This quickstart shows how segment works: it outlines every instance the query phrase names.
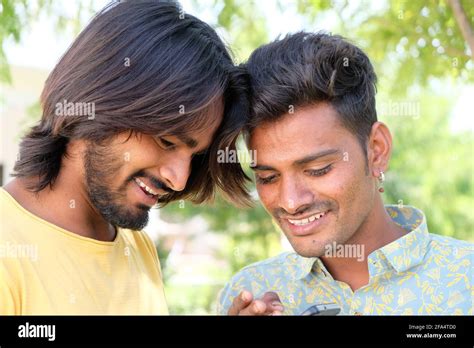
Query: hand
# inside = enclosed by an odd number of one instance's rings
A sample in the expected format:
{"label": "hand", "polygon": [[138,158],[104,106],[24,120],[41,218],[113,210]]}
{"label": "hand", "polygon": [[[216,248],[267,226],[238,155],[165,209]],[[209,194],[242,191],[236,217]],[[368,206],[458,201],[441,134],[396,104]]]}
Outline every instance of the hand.
{"label": "hand", "polygon": [[229,307],[228,315],[256,315],[260,316],[269,315],[281,315],[284,309],[278,296],[275,292],[266,292],[261,299],[253,299],[253,295],[249,291],[243,290],[238,296],[234,298],[233,302],[230,308]]}

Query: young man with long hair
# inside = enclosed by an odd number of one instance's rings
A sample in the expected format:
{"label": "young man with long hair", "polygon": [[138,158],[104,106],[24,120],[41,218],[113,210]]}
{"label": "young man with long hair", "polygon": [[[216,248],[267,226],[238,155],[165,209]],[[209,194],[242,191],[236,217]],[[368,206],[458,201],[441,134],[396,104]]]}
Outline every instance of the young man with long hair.
{"label": "young man with long hair", "polygon": [[146,225],[150,207],[188,198],[195,203],[209,201],[218,188],[236,203],[244,203],[249,199],[244,185],[246,177],[238,163],[217,163],[218,149],[235,149],[236,138],[245,122],[248,110],[245,74],[234,65],[226,47],[211,27],[193,16],[183,13],[177,4],[152,1],[114,3],[100,12],[75,40],[48,77],[41,96],[42,118],[22,140],[13,180],[0,190],[1,220],[0,245],[9,252],[0,258],[0,314],[167,314],[157,251],[151,240],[140,230]]}

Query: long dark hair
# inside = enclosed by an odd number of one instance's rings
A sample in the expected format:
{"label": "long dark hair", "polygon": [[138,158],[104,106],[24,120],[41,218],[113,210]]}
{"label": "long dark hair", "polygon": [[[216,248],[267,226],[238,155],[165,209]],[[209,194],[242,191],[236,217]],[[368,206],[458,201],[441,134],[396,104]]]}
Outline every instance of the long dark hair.
{"label": "long dark hair", "polygon": [[[217,163],[218,149],[235,149],[236,138],[246,122],[249,109],[246,72],[233,64],[231,56],[222,41],[210,26],[193,16],[183,13],[177,3],[150,1],[112,3],[100,12],[80,34],[60,60],[48,78],[41,96],[42,118],[21,141],[19,158],[15,165],[13,175],[17,177],[36,177],[40,178],[28,189],[37,192],[54,183],[61,167],[61,160],[66,154],[68,142],[72,139],[84,139],[97,143],[123,131],[157,135],[178,135],[202,129],[209,123],[209,111],[224,100],[224,118],[206,155],[195,157],[192,162],[192,170],[185,190],[171,194],[163,204],[180,199],[189,199],[197,204],[213,198],[217,187],[235,204],[245,204],[249,202],[249,196],[244,183],[248,180],[239,163]],[[67,116],[57,114],[58,104],[73,103],[94,103],[96,116],[92,119],[83,115]]]}

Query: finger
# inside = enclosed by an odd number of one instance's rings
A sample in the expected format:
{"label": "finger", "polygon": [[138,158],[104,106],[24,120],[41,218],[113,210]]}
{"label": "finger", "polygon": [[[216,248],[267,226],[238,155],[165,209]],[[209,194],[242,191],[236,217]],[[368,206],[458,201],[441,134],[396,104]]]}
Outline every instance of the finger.
{"label": "finger", "polygon": [[253,316],[258,315],[267,315],[267,307],[265,303],[263,301],[259,300],[253,300],[250,305],[240,311],[239,315],[249,315]]}
{"label": "finger", "polygon": [[284,307],[277,293],[273,292],[266,292],[261,299],[266,304],[267,310],[268,313],[278,312],[282,313],[284,311]]}
{"label": "finger", "polygon": [[228,311],[228,315],[239,315],[240,311],[247,307],[252,301],[253,299],[253,294],[248,291],[244,290],[236,297],[235,297],[233,301],[231,306]]}

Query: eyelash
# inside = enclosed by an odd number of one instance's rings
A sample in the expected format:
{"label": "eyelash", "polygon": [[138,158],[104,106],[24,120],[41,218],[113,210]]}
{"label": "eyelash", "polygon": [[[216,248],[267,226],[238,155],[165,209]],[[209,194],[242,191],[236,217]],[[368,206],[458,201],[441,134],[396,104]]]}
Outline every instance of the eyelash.
{"label": "eyelash", "polygon": [[329,172],[332,168],[332,164],[329,164],[329,165],[323,168],[316,170],[309,170],[310,175],[313,176],[321,176]]}
{"label": "eyelash", "polygon": [[[162,138],[157,138],[162,148],[163,148],[167,151],[171,151],[175,149],[176,148],[176,144]],[[206,150],[198,152],[193,154],[193,158],[197,156],[201,156],[206,155],[206,154],[208,150],[206,148]]]}
{"label": "eyelash", "polygon": [[[327,174],[332,168],[332,164],[329,165],[323,168],[316,170],[310,170],[308,171],[311,176],[314,176],[318,177]],[[273,179],[274,181],[275,176],[271,176],[267,178],[261,178],[257,176],[257,181],[259,184],[263,184],[263,185],[272,183]]]}
{"label": "eyelash", "polygon": [[256,179],[259,184],[263,184],[263,185],[271,183],[271,182],[275,177],[276,176],[272,176],[267,178],[261,178],[257,176]]}
{"label": "eyelash", "polygon": [[162,147],[166,150],[173,150],[176,146],[175,144],[162,138],[158,138],[159,141]]}

